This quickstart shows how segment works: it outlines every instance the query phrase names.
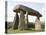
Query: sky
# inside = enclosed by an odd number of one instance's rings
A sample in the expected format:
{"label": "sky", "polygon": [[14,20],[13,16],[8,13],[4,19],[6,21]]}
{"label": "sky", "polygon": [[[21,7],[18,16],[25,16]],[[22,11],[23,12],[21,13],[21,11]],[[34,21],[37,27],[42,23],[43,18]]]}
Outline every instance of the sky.
{"label": "sky", "polygon": [[[41,16],[40,21],[43,21],[44,23],[45,16],[44,7],[44,3],[37,3],[33,2],[35,3],[30,2],[18,1],[8,1],[7,8],[7,21],[9,21],[10,22],[14,20],[15,12],[13,12],[14,7],[19,4],[24,5],[33,9],[36,10],[41,14],[42,14],[42,18]],[[35,22],[36,18],[35,16],[28,15],[28,21],[31,22]]]}

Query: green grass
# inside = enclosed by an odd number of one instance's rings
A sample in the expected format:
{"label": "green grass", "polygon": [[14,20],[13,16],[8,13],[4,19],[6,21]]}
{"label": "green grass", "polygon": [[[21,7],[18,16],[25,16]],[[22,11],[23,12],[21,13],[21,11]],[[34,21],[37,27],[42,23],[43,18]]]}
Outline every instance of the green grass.
{"label": "green grass", "polygon": [[[36,32],[34,26],[35,25],[29,24],[32,25],[31,27],[26,30],[18,30],[20,29],[13,30],[12,28],[8,29],[7,28],[7,33],[10,34],[21,33],[27,33],[32,32]],[[42,24],[41,27],[41,31],[38,32],[44,32],[45,30],[45,25]]]}
{"label": "green grass", "polygon": [[[7,32],[8,34],[13,33],[11,34],[16,33],[27,33],[32,32],[36,32],[34,28],[30,28],[26,30],[17,30],[19,29],[14,30],[11,28],[12,29],[8,29]],[[44,32],[44,28],[43,30],[42,28],[40,32]]]}

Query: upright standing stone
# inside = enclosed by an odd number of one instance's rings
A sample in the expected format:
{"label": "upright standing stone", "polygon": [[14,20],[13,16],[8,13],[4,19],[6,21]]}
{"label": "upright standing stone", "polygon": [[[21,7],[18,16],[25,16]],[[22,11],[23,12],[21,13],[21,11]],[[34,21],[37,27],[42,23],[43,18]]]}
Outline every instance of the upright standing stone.
{"label": "upright standing stone", "polygon": [[25,22],[25,29],[29,28],[28,27],[28,11],[26,11]]}
{"label": "upright standing stone", "polygon": [[40,19],[38,16],[35,22],[35,29],[36,31],[40,31],[41,30],[41,26]]}
{"label": "upright standing stone", "polygon": [[13,29],[17,29],[18,27],[19,21],[19,17],[17,12],[16,11],[16,15],[15,15],[13,23],[14,23],[13,28]]}
{"label": "upright standing stone", "polygon": [[23,30],[25,25],[24,20],[24,15],[23,11],[20,11],[20,17],[18,29],[22,30],[22,28]]}

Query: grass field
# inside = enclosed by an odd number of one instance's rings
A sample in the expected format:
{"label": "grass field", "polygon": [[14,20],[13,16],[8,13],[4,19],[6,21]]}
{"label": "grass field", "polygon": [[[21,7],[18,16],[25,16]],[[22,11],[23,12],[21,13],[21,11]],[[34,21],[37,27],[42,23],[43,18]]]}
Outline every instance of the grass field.
{"label": "grass field", "polygon": [[[26,30],[18,30],[20,29],[13,30],[12,28],[8,29],[7,28],[7,33],[10,34],[21,33],[28,33],[37,32],[36,30],[35,32],[35,28],[34,24],[29,24],[29,28]],[[45,24],[41,24],[41,31],[38,32],[43,32],[45,31]]]}
{"label": "grass field", "polygon": [[[34,28],[26,29],[28,30],[17,30],[19,29],[14,30],[11,28],[12,29],[8,29],[7,32],[8,34],[13,33],[11,34],[16,33],[27,33],[32,32],[36,32]],[[42,28],[40,32],[44,32],[44,28],[43,30]]]}

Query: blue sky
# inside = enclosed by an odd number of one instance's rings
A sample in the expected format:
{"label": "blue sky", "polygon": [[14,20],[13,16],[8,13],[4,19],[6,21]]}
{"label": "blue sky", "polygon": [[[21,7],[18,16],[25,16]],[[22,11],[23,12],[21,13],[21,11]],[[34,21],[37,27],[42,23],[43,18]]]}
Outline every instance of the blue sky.
{"label": "blue sky", "polygon": [[[13,21],[15,14],[13,11],[13,9],[16,5],[21,4],[31,8],[35,10],[40,11],[38,12],[42,14],[42,18],[41,16],[40,21],[44,21],[45,17],[44,8],[44,3],[34,3],[21,1],[8,1],[8,11],[7,9],[8,13],[7,11],[8,15],[8,21]],[[28,15],[30,16],[28,16],[29,22],[35,22],[36,18],[35,16]]]}

